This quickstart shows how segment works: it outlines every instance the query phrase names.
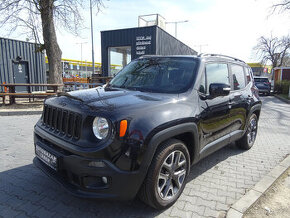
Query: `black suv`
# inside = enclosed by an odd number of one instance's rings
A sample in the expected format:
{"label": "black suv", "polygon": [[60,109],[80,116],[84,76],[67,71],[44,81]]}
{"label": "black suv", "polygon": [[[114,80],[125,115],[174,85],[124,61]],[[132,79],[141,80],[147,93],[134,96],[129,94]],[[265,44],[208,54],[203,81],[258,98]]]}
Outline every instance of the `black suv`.
{"label": "black suv", "polygon": [[144,56],[131,62],[115,76],[110,83],[102,87],[66,93],[46,100],[42,117],[35,126],[34,133],[34,138],[36,157],[33,162],[48,175],[61,184],[74,195],[88,198],[119,199],[127,200],[132,199],[138,194],[143,201],[153,207],[160,209],[171,205],[176,201],[183,191],[191,166],[206,156],[232,142],[236,142],[237,146],[244,149],[250,149],[255,141],[261,105],[258,95],[258,91],[254,85],[251,68],[242,61],[232,57],[211,54],[198,56]]}
{"label": "black suv", "polygon": [[266,77],[254,77],[254,82],[256,87],[258,88],[259,92],[259,93],[263,93],[267,95],[270,95],[271,89],[271,83],[270,83],[268,78]]}

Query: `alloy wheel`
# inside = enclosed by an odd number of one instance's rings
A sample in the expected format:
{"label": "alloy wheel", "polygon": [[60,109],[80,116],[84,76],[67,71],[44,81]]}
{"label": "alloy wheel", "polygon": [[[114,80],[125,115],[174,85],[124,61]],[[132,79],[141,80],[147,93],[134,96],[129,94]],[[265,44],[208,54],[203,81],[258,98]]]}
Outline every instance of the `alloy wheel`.
{"label": "alloy wheel", "polygon": [[252,144],[255,140],[257,132],[257,120],[254,118],[252,118],[249,123],[247,136],[248,144]]}
{"label": "alloy wheel", "polygon": [[159,195],[161,199],[165,200],[169,200],[175,196],[178,193],[182,186],[184,182],[187,172],[187,162],[185,156],[183,152],[179,150],[178,150],[171,152],[165,159],[160,169],[157,182],[157,190]]}

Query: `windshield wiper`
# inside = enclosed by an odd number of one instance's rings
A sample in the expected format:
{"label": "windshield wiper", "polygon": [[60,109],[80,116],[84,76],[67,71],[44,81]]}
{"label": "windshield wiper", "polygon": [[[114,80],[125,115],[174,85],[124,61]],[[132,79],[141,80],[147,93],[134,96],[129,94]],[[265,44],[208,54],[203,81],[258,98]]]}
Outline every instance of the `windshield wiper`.
{"label": "windshield wiper", "polygon": [[111,84],[107,84],[104,89],[107,91],[119,91],[120,89],[120,87],[115,86]]}

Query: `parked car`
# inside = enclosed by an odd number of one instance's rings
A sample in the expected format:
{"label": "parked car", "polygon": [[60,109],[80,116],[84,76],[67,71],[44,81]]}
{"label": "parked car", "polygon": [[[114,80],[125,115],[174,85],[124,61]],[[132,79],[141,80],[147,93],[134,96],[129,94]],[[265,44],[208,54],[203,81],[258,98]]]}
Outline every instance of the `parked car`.
{"label": "parked car", "polygon": [[191,168],[201,159],[232,142],[236,142],[237,146],[243,149],[250,149],[253,145],[256,138],[261,107],[257,89],[254,85],[251,68],[243,61],[231,57],[211,54],[198,56],[144,56],[131,62],[114,77],[112,81],[105,86],[96,88],[71,92],[47,99],[44,103],[44,110],[42,116],[35,126],[34,131],[34,140],[36,156],[33,163],[53,179],[61,184],[74,195],[87,198],[120,199],[124,200],[133,199],[137,194],[147,204],[155,208],[161,209],[171,206],[181,194],[185,186]]}
{"label": "parked car", "polygon": [[271,89],[271,83],[268,78],[269,77],[254,77],[254,80],[255,84],[259,91],[259,93],[264,93],[262,94],[270,95]]}

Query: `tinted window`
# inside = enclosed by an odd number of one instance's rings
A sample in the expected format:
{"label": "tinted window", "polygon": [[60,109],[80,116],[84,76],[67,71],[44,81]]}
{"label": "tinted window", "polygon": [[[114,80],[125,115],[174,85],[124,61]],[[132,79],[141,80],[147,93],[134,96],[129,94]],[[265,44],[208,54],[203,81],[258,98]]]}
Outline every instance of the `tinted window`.
{"label": "tinted window", "polygon": [[244,88],[245,86],[245,78],[244,74],[243,67],[238,65],[231,65],[232,76],[233,82],[233,86],[234,90],[238,90]]}
{"label": "tinted window", "polygon": [[212,63],[206,65],[206,69],[207,85],[207,93],[209,93],[209,87],[211,83],[224,83],[229,85],[229,79],[228,68],[227,64],[219,63]]}
{"label": "tinted window", "polygon": [[270,81],[266,78],[254,78],[255,83],[256,82],[258,82],[265,83],[263,82],[268,82]]}
{"label": "tinted window", "polygon": [[199,92],[206,94],[206,86],[205,73],[203,73],[201,79],[199,90]]}
{"label": "tinted window", "polygon": [[193,83],[196,73],[198,63],[196,59],[190,58],[146,58],[133,61],[120,71],[107,87],[111,87],[129,89],[142,91],[168,93],[178,93],[186,91]]}
{"label": "tinted window", "polygon": [[247,84],[251,82],[252,79],[251,72],[250,68],[244,68],[246,77],[246,82]]}

